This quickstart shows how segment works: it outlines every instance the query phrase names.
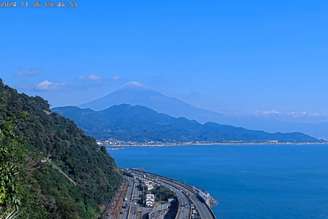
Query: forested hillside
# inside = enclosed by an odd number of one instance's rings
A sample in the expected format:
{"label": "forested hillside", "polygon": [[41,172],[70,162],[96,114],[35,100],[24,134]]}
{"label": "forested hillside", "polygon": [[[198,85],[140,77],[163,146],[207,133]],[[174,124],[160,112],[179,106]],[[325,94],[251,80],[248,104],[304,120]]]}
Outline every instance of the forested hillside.
{"label": "forested hillside", "polygon": [[6,86],[0,80],[0,200],[0,219],[11,212],[17,214],[19,218],[97,218],[105,204],[109,202],[120,183],[121,177],[113,159],[107,154],[104,148],[98,146],[93,138],[86,136],[72,121],[68,120],[57,114],[50,111],[48,103],[40,97],[30,97],[24,94],[20,94],[15,90]]}
{"label": "forested hillside", "polygon": [[202,124],[194,120],[190,120],[185,118],[176,118],[165,114],[159,113],[146,107],[123,104],[121,105],[113,106],[105,110],[100,111],[96,111],[89,109],[81,109],[77,107],[66,107],[56,108],[53,110],[74,121],[89,134],[100,140],[109,139],[114,139],[126,141],[132,141],[145,142],[149,141],[172,142],[188,142],[192,141],[209,142],[227,142],[231,141],[250,142],[263,142],[267,141],[290,142],[319,142],[319,140],[305,134],[296,132],[292,133],[271,133],[253,130],[210,122]]}

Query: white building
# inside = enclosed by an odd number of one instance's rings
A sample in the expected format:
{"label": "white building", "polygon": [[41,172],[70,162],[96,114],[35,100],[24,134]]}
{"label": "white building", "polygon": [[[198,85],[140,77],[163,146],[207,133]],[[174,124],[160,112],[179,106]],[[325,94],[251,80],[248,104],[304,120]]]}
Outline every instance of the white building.
{"label": "white building", "polygon": [[155,195],[153,194],[146,194],[146,206],[149,207],[153,207],[155,202]]}
{"label": "white building", "polygon": [[152,181],[145,181],[145,185],[146,185],[148,191],[152,190],[154,187],[154,185]]}

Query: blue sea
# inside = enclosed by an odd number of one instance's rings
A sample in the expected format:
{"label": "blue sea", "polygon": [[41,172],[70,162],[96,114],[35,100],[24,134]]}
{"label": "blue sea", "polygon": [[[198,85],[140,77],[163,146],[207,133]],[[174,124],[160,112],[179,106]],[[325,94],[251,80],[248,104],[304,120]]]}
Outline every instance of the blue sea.
{"label": "blue sea", "polygon": [[107,150],[115,159],[120,167],[132,167],[139,168],[173,178],[198,187],[209,192],[218,200],[218,204],[214,209],[218,219],[328,219],[328,145],[224,145],[210,146],[152,147],[133,147],[117,150]]}

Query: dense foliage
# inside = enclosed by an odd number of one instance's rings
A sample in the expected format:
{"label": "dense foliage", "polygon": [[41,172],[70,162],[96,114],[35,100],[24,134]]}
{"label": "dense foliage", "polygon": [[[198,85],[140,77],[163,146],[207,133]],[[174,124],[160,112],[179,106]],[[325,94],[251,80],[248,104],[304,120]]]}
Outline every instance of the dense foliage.
{"label": "dense foliage", "polygon": [[185,118],[176,118],[163,114],[157,112],[145,107],[139,106],[133,106],[124,104],[111,107],[102,111],[94,111],[90,109],[82,109],[75,107],[68,107],[54,108],[55,111],[73,120],[83,129],[89,134],[101,140],[106,139],[115,139],[119,140],[145,142],[149,141],[172,142],[186,142],[190,141],[213,142],[223,142],[232,141],[253,142],[275,141],[284,142],[318,142],[318,140],[310,136],[300,133],[269,133],[262,131],[257,131],[236,127],[214,123],[209,123],[201,124],[193,120],[189,120]]}
{"label": "dense foliage", "polygon": [[[12,124],[9,122],[5,122],[2,126],[0,130],[0,207],[4,210],[2,210],[5,214],[9,211],[13,211],[20,206],[20,197],[19,182],[21,177],[20,173],[22,169],[22,162],[20,161],[24,159],[24,154],[22,145],[18,142],[14,135],[13,130]],[[3,216],[1,213],[0,217]]]}
{"label": "dense foliage", "polygon": [[30,97],[6,86],[0,80],[0,172],[1,177],[0,186],[0,209],[2,213],[19,206],[19,218],[96,218],[99,214],[103,205],[109,202],[120,182],[121,176],[112,158],[108,156],[105,150],[97,145],[94,139],[87,136],[71,121],[66,119],[59,115],[50,111],[48,103],[40,97]]}
{"label": "dense foliage", "polygon": [[156,187],[149,192],[153,194],[154,194],[157,202],[166,202],[170,199],[172,199],[176,198],[175,193],[166,187],[162,186],[154,186]]}

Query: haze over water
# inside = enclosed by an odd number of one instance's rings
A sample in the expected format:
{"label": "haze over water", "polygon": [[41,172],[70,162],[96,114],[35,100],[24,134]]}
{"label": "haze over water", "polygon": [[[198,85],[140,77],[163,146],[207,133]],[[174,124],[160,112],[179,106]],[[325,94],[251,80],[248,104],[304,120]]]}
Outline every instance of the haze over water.
{"label": "haze over water", "polygon": [[129,167],[142,168],[146,170],[176,179],[203,189],[209,192],[219,201],[219,205],[214,209],[218,219],[272,219],[276,218],[283,219],[328,219],[328,145],[259,145],[225,146],[219,145],[217,146],[160,147],[147,147],[127,148],[119,150],[108,150],[115,159],[120,167]]}

